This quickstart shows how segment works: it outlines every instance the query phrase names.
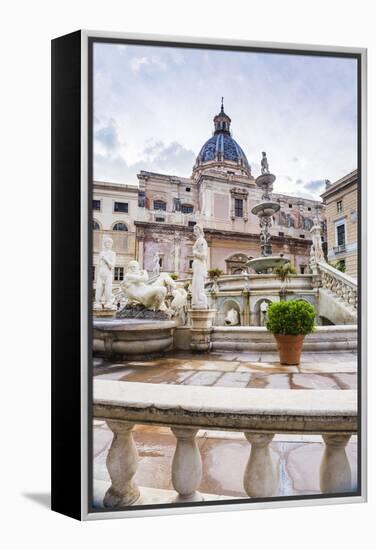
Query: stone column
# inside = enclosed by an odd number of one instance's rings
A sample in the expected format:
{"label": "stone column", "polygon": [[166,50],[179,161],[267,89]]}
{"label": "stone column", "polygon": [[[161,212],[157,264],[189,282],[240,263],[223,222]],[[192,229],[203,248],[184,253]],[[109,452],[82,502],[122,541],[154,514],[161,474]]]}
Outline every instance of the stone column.
{"label": "stone column", "polygon": [[141,267],[144,267],[144,239],[145,235],[144,234],[144,230],[137,229],[136,236],[136,259]]}
{"label": "stone column", "polygon": [[323,493],[332,493],[347,492],[351,491],[351,471],[349,462],[346,453],[346,446],[351,436],[347,434],[329,434],[327,435],[322,435],[325,445],[320,468],[320,488]]}
{"label": "stone column", "polygon": [[210,351],[211,347],[211,335],[213,323],[216,313],[216,309],[189,309],[188,311],[190,322],[191,342],[190,346],[193,351],[201,351],[203,352]]}
{"label": "stone column", "polygon": [[248,496],[258,498],[275,496],[277,491],[278,485],[277,471],[272,459],[269,446],[274,437],[274,434],[262,433],[245,432],[246,437],[251,446],[250,456],[245,471],[243,481],[245,490]]}
{"label": "stone column", "polygon": [[250,302],[249,298],[250,298],[249,290],[245,289],[242,294],[243,298],[243,310],[241,315],[242,319],[242,325],[245,326],[250,326],[251,322],[250,309]]}
{"label": "stone column", "polygon": [[106,461],[107,468],[112,482],[111,486],[107,491],[104,498],[103,503],[105,507],[126,506],[133,504],[138,500],[140,494],[139,489],[133,480],[137,470],[138,460],[138,453],[133,439],[132,432],[134,425],[130,423],[117,421],[107,421],[107,424],[114,434],[112,443]]}
{"label": "stone column", "polygon": [[177,500],[199,501],[204,499],[197,490],[201,482],[202,474],[202,464],[201,457],[195,437],[198,431],[196,428],[174,428],[171,429],[177,440],[176,448],[173,459],[172,466],[172,483],[174,488],[178,494]]}

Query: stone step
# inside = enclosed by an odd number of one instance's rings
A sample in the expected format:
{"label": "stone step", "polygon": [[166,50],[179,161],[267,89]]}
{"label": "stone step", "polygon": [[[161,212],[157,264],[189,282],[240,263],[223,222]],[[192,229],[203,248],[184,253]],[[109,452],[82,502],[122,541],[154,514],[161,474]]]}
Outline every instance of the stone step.
{"label": "stone step", "polygon": [[[273,351],[277,350],[276,342],[272,334],[263,327],[219,327],[215,326],[211,335],[212,351]],[[347,350],[355,351],[357,349],[358,333],[357,325],[338,325],[334,326],[321,326],[317,327],[315,332],[306,336],[303,346],[303,350],[308,351],[329,351],[336,350],[340,351]]]}

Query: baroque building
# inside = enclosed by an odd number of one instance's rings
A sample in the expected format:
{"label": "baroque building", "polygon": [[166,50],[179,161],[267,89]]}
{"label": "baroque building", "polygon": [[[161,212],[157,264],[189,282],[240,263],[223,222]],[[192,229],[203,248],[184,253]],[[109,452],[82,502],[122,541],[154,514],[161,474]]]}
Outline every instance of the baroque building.
{"label": "baroque building", "polygon": [[[220,112],[214,118],[214,133],[203,145],[198,155],[190,178],[142,171],[138,175],[138,186],[122,185],[105,182],[94,182],[93,210],[94,226],[94,270],[103,232],[110,233],[114,240],[114,249],[117,254],[117,268],[115,272],[115,285],[121,279],[126,265],[130,259],[135,258],[150,272],[152,268],[152,259],[157,251],[160,256],[161,270],[177,274],[182,278],[189,277],[192,272],[193,227],[197,222],[203,227],[209,248],[208,268],[221,268],[225,274],[240,273],[245,267],[246,259],[260,255],[259,228],[258,218],[250,212],[253,206],[261,200],[262,191],[257,187],[246,155],[231,133],[231,118],[224,112],[223,103]],[[282,205],[273,222],[271,242],[274,254],[285,254],[300,273],[308,272],[310,245],[310,231],[315,217],[323,218],[321,202],[281,194],[273,193],[272,197]]]}
{"label": "baroque building", "polygon": [[357,251],[358,229],[358,210],[357,206],[358,180],[358,172],[355,170],[333,183],[327,182],[327,187],[325,191],[321,196],[325,205],[327,232],[328,260],[336,267],[352,277],[357,277],[357,270],[358,262]]}

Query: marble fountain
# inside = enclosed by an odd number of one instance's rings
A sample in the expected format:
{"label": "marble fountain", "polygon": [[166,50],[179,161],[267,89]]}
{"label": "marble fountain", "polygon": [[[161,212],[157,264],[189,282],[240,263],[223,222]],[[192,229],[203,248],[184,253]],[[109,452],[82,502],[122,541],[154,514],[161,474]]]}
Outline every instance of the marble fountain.
{"label": "marble fountain", "polygon": [[[93,321],[93,354],[110,358],[128,359],[145,358],[162,354],[173,349],[174,335],[175,328],[186,324],[187,302],[187,293],[183,282],[176,282],[166,273],[159,273],[159,262],[155,261],[155,269],[150,279],[146,270],[142,269],[136,260],[129,262],[125,276],[121,286],[121,293],[115,298],[112,294],[112,279],[116,256],[112,249],[112,240],[105,237],[99,260]],[[213,317],[213,312],[208,309],[205,289],[207,246],[203,230],[197,225],[194,229],[196,240],[193,249],[194,262],[191,289],[194,322],[203,324],[202,317]],[[114,304],[121,298],[125,306],[118,311]]]}
{"label": "marble fountain", "polygon": [[273,256],[272,252],[270,229],[272,225],[272,221],[274,214],[280,210],[280,204],[271,199],[270,194],[273,189],[273,184],[276,178],[275,175],[270,173],[266,153],[263,151],[261,163],[261,174],[256,180],[256,185],[263,190],[261,202],[255,205],[252,210],[253,214],[259,216],[260,234],[261,256],[247,261],[246,265],[251,268],[257,273],[271,273],[274,268],[289,262],[288,258],[282,256]]}

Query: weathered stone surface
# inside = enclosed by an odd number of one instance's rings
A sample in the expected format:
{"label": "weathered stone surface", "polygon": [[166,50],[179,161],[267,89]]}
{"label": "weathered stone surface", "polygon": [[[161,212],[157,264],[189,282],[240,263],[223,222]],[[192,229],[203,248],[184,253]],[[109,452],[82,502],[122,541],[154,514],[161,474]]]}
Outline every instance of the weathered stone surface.
{"label": "weathered stone surface", "polygon": [[177,425],[197,425],[201,427],[253,430],[271,430],[275,433],[296,431],[318,433],[345,432],[355,433],[357,429],[357,399],[356,392],[352,390],[343,390],[335,392],[331,390],[263,390],[235,388],[184,386],[134,383],[105,380],[94,380],[94,416],[98,418],[124,420],[138,422],[152,421],[158,424]]}
{"label": "weathered stone surface", "polygon": [[168,320],[169,318],[167,314],[161,311],[154,311],[147,308],[141,304],[127,304],[124,308],[117,312],[116,317],[119,319],[137,319],[160,320]]}
{"label": "weathered stone surface", "polygon": [[176,322],[165,320],[135,319],[114,319],[110,320],[95,320],[93,326],[93,351],[110,359],[127,359],[136,356],[140,358],[148,357],[165,352],[172,348],[173,340],[173,332],[176,326]]}

